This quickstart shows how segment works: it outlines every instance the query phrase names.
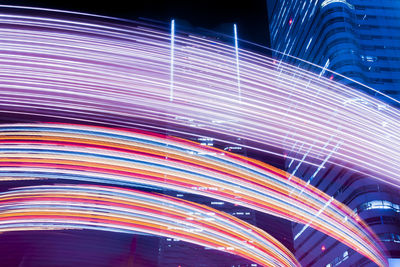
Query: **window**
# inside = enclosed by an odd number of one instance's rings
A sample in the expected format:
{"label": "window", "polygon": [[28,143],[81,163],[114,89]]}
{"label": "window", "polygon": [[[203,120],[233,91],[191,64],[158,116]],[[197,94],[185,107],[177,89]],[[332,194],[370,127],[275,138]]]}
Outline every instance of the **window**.
{"label": "window", "polygon": [[392,233],[380,233],[382,234],[378,234],[379,239],[384,242],[391,242],[400,243],[400,234]]}
{"label": "window", "polygon": [[378,209],[390,209],[396,212],[400,212],[400,207],[399,205],[386,200],[374,200],[362,204],[357,207],[357,208],[353,210],[357,213],[367,210]]}

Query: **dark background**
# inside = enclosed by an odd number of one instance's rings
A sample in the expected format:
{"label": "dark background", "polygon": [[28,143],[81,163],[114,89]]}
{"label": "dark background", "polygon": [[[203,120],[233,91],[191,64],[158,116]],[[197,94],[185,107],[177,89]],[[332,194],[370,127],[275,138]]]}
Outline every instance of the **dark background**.
{"label": "dark background", "polygon": [[43,1],[39,0],[35,1],[14,1],[0,1],[1,5],[13,5],[57,9],[87,13],[102,15],[134,20],[141,17],[167,22],[173,19],[184,20],[192,26],[225,33],[228,34],[233,34],[233,24],[237,23],[239,38],[269,47],[269,38],[266,0],[249,0],[245,1],[221,0],[187,0],[183,1],[173,0],[144,0],[122,1],[117,0],[111,1],[78,1],[74,0],[68,1]]}

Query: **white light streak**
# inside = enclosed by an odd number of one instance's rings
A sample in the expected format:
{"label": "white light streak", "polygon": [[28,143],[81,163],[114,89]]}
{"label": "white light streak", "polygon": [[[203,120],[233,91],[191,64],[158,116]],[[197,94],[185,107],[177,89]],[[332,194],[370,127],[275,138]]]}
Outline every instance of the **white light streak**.
{"label": "white light streak", "polygon": [[[329,201],[325,204],[323,208],[317,212],[317,213],[314,217],[314,219],[320,215],[331,203],[334,199],[332,196]],[[295,235],[294,240],[296,240],[310,225],[310,223],[314,220],[311,220],[308,224],[304,225],[302,229]]]}
{"label": "white light streak", "polygon": [[238,40],[237,27],[235,23],[234,26],[234,33],[235,49],[236,67],[237,80],[238,92],[238,98],[240,102],[242,98],[241,95],[241,91],[240,74],[239,57]]}
{"label": "white light streak", "polygon": [[[325,144],[338,127],[342,130],[339,138],[344,141],[339,150],[330,157],[327,162],[350,167],[355,171],[366,174],[384,182],[400,187],[399,163],[400,159],[400,116],[399,111],[389,106],[382,109],[383,103],[367,95],[298,68],[279,61],[279,71],[273,59],[244,50],[240,50],[240,82],[242,103],[238,104],[236,87],[232,89],[232,81],[237,79],[237,71],[232,66],[232,46],[195,36],[187,36],[178,38],[182,48],[174,51],[173,95],[171,89],[171,34],[155,27],[137,26],[117,27],[66,21],[60,19],[21,17],[3,13],[0,19],[5,24],[0,30],[0,49],[9,52],[0,54],[2,85],[0,100],[0,110],[4,116],[27,115],[53,120],[64,119],[76,122],[104,123],[115,126],[140,128],[145,127],[161,132],[170,126],[169,133],[178,135],[195,136],[199,128],[210,136],[216,135],[215,141],[226,141],[224,136],[232,136],[250,141],[242,144],[229,140],[232,145],[245,147],[280,156],[285,156],[275,151],[289,151],[296,142],[304,145],[298,152],[299,156],[286,158],[293,161],[292,168],[304,155],[310,146],[314,145],[303,163],[318,166],[321,158],[326,158],[331,151]],[[356,103],[350,104],[352,99],[365,99],[368,104]],[[6,27],[26,23],[33,27]],[[191,117],[191,122],[175,119]],[[384,137],[391,132],[390,141]],[[61,27],[74,31],[61,31]],[[194,125],[198,128],[190,128],[188,124]],[[218,120],[225,123],[212,123]],[[37,29],[53,29],[47,31]]]}
{"label": "white light streak", "polygon": [[170,47],[171,45],[170,51],[171,49],[170,55],[171,53],[170,62],[170,101],[173,101],[174,87],[174,59],[175,41],[175,20],[171,20],[171,43]]}

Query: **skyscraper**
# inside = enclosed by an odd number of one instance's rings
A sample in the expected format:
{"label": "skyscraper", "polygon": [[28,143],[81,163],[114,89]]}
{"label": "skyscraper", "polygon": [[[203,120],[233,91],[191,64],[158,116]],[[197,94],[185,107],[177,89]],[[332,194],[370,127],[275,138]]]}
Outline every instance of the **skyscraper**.
{"label": "skyscraper", "polygon": [[[268,1],[268,12],[270,24],[271,46],[277,59],[307,68],[327,78],[341,81],[350,86],[387,101],[392,105],[398,105],[395,101],[385,98],[375,91],[360,85],[364,84],[395,99],[400,99],[400,81],[396,76],[399,70],[395,64],[400,58],[399,53],[400,23],[394,11],[400,9],[400,4],[394,1],[322,0],[299,1],[289,0]],[[399,208],[400,200],[396,189],[371,179],[367,175],[349,170],[350,166],[326,164],[326,159],[321,159],[317,167],[302,163],[305,155],[297,155],[297,150],[303,145],[299,144],[286,153],[299,160],[286,162],[287,171],[307,181],[350,207],[366,221],[376,233],[388,250],[388,257],[400,258],[400,231]],[[295,255],[304,266],[321,266],[332,267],[342,264],[346,266],[374,266],[371,262],[340,243],[304,225],[293,224],[293,232]],[[332,154],[340,147],[340,141],[332,147]],[[320,68],[300,60],[305,60],[321,66]],[[335,72],[350,78],[346,79]],[[360,103],[366,107],[369,103]]]}
{"label": "skyscraper", "polygon": [[[396,99],[400,99],[400,80],[397,76],[400,70],[396,65],[400,58],[399,50],[400,46],[400,22],[398,12],[394,12],[400,9],[400,5],[397,1],[321,0],[299,1],[285,0],[268,1],[268,7],[270,20],[271,44],[272,48],[284,53],[312,62],[341,74],[371,87]],[[332,79],[339,80],[343,78],[332,75]],[[368,90],[367,91],[380,97],[380,95]]]}

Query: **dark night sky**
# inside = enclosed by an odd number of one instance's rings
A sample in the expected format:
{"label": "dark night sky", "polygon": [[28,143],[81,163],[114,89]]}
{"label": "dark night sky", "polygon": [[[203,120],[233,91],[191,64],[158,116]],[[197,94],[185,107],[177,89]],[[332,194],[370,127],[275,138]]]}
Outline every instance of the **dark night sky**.
{"label": "dark night sky", "polygon": [[162,21],[169,22],[172,18],[180,20],[185,20],[193,26],[230,34],[232,30],[231,25],[237,23],[239,38],[267,46],[269,46],[267,10],[266,0],[229,1],[227,0],[201,0],[197,1],[189,0],[164,0],[145,0],[123,1],[119,0],[107,1],[53,1],[30,0],[0,1],[1,4],[12,5],[44,7],[110,16],[128,19],[135,19],[141,17],[154,19]]}

